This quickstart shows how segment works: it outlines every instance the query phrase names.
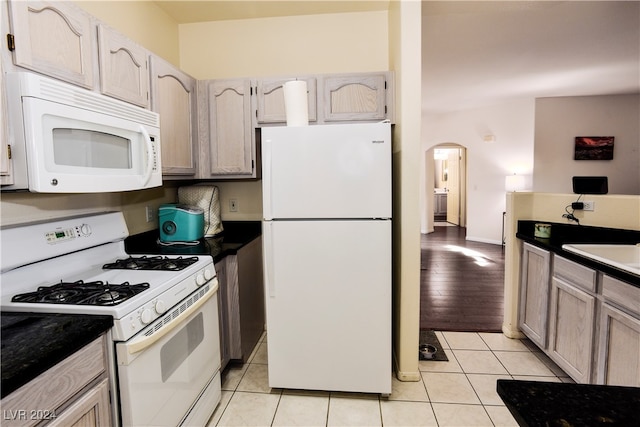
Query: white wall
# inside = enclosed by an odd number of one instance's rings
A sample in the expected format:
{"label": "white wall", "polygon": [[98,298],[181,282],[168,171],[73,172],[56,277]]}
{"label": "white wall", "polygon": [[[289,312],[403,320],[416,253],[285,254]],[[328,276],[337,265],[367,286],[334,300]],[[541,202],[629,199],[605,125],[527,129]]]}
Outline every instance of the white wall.
{"label": "white wall", "polygon": [[300,74],[314,74],[348,72],[384,71],[389,69],[387,11],[344,13],[205,22],[180,25],[180,68],[198,79],[212,79]]}
{"label": "white wall", "polygon": [[390,69],[395,72],[396,92],[396,124],[393,131],[393,315],[394,366],[397,378],[403,381],[420,381],[419,365],[416,350],[419,344],[420,284],[420,208],[418,196],[421,161],[421,65],[421,2],[411,1],[395,1],[390,3],[389,18],[389,57]]}
{"label": "white wall", "polygon": [[[479,109],[423,117],[423,135],[422,146],[424,152],[436,145],[446,143],[455,143],[467,148],[467,239],[483,242],[501,244],[502,228],[502,213],[505,209],[505,176],[515,173],[525,175],[530,179],[533,169],[534,99],[513,102]],[[433,211],[432,200],[426,196],[423,205],[423,232]],[[495,142],[487,143],[482,139],[488,134],[495,135]],[[425,178],[433,175],[433,170],[425,170]],[[421,191],[425,192],[427,187],[423,181]]]}
{"label": "white wall", "polygon": [[[536,100],[534,167],[533,190],[539,192],[572,193],[572,176],[608,176],[609,184],[609,194],[640,194],[640,95],[624,95],[542,98]],[[615,136],[613,160],[574,160],[574,142],[576,136]]]}

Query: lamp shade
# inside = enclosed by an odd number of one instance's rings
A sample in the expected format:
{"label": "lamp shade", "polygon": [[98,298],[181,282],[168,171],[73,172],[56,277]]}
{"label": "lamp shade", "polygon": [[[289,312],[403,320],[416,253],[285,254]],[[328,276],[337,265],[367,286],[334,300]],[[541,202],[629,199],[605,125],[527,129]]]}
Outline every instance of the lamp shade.
{"label": "lamp shade", "polygon": [[513,174],[515,175],[510,175],[506,176],[505,181],[505,190],[508,192],[512,192],[523,191],[525,184],[525,177],[522,175],[517,175]]}

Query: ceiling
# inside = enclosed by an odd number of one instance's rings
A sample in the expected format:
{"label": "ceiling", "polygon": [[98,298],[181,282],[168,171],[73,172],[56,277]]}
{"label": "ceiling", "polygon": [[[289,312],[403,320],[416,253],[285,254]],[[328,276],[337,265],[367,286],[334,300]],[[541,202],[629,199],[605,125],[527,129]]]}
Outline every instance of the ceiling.
{"label": "ceiling", "polygon": [[535,1],[487,2],[425,1],[422,8],[422,36],[423,112],[435,113],[469,109],[526,98],[634,93],[640,92],[640,1]]}
{"label": "ceiling", "polygon": [[[476,108],[525,98],[633,93],[640,93],[640,1],[422,1],[422,71],[423,113],[441,113]],[[179,23],[316,14],[387,10],[391,1],[361,0],[348,1],[336,0],[315,1],[311,0],[279,1],[263,0],[205,1],[162,1],[155,3]]]}

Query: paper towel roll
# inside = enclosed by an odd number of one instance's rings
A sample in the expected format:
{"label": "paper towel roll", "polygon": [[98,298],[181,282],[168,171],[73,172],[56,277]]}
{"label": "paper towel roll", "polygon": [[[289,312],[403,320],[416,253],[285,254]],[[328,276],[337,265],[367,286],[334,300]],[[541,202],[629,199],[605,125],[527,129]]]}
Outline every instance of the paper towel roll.
{"label": "paper towel roll", "polygon": [[285,110],[287,126],[308,126],[308,110],[307,87],[306,81],[295,80],[286,82],[283,87],[285,104]]}

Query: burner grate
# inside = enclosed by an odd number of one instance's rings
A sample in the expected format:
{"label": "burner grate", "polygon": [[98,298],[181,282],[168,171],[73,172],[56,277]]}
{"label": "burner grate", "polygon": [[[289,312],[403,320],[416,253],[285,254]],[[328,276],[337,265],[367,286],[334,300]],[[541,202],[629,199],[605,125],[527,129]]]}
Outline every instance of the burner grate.
{"label": "burner grate", "polygon": [[151,257],[144,256],[140,257],[129,257],[125,259],[119,259],[112,263],[105,264],[102,269],[115,269],[138,270],[151,270],[174,271],[179,271],[197,262],[199,258],[195,257],[186,257],[188,258],[178,257],[155,256]]}
{"label": "burner grate", "polygon": [[145,283],[131,284],[127,282],[116,284],[101,281],[87,282],[81,280],[74,282],[63,282],[50,286],[41,286],[35,291],[16,295],[12,298],[12,302],[29,303],[61,304],[80,305],[114,306],[149,288],[149,283]]}

